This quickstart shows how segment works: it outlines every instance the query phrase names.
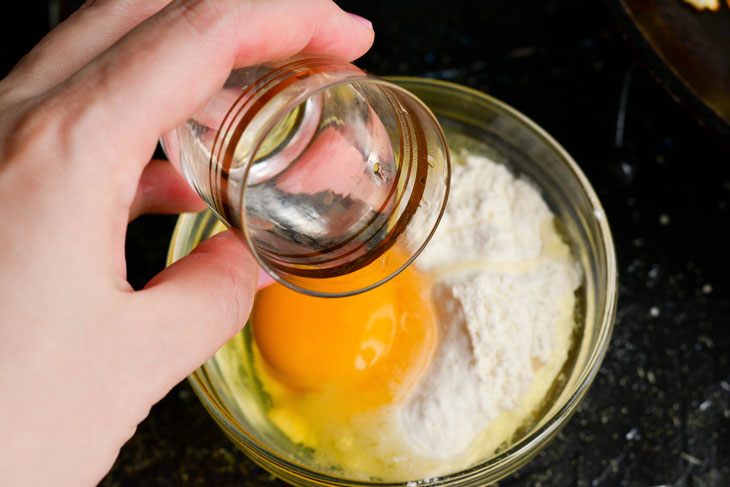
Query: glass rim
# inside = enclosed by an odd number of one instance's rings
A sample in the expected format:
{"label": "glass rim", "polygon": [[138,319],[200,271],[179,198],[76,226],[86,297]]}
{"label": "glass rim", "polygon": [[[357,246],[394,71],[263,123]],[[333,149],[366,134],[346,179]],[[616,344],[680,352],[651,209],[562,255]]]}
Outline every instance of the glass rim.
{"label": "glass rim", "polygon": [[317,297],[329,298],[346,297],[366,292],[386,283],[398,275],[414,261],[432,238],[442,218],[448,200],[451,172],[450,156],[445,135],[436,117],[427,105],[411,92],[386,79],[362,71],[362,77],[352,77],[345,80],[336,80],[313,89],[304,91],[276,112],[276,115],[268,120],[262,136],[255,145],[248,160],[245,164],[241,188],[240,201],[244,203],[246,196],[246,185],[253,160],[267,134],[285,117],[294,109],[308,99],[326,90],[339,86],[355,83],[369,83],[386,86],[389,90],[393,90],[406,97],[424,111],[433,122],[439,142],[445,151],[446,158],[445,162],[446,172],[446,189],[435,221],[427,236],[402,266],[379,281],[364,287],[348,291],[336,292],[326,292],[308,289],[297,285],[287,280],[263,258],[256,248],[249,233],[245,218],[242,219],[241,235],[254,258],[267,274],[277,282],[294,291]]}

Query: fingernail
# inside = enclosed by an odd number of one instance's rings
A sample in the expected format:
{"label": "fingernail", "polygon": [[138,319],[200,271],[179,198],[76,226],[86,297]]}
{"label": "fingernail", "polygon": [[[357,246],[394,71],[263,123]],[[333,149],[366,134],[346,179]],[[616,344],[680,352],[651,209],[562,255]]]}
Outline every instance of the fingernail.
{"label": "fingernail", "polygon": [[365,18],[353,13],[348,12],[350,16],[351,16],[371,30],[373,30],[373,27],[372,22]]}
{"label": "fingernail", "polygon": [[258,276],[258,280],[256,289],[259,290],[265,287],[274,283],[275,281],[263,268],[259,268]]}

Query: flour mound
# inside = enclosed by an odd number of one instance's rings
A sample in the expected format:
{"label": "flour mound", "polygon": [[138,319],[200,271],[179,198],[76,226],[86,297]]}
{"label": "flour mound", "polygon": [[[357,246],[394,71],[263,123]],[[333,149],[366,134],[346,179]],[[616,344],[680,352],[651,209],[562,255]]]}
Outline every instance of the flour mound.
{"label": "flour mound", "polygon": [[[463,154],[454,158],[450,198],[440,225],[432,240],[415,263],[420,270],[429,272],[437,278],[433,299],[440,328],[439,345],[429,370],[409,398],[401,412],[400,423],[406,437],[418,455],[434,459],[445,459],[458,455],[470,446],[488,426],[506,412],[522,407],[525,396],[533,389],[537,373],[545,363],[561,364],[565,357],[573,318],[574,293],[581,281],[581,271],[553,225],[553,216],[534,185],[525,180],[516,178],[503,166],[479,156]],[[508,437],[520,424],[497,429]]]}

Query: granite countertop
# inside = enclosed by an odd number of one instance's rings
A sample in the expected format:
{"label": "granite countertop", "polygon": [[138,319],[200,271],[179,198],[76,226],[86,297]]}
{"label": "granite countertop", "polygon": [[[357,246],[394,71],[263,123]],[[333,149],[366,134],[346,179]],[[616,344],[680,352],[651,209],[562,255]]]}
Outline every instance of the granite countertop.
{"label": "granite countertop", "polygon": [[[560,142],[582,167],[603,202],[614,235],[620,270],[619,307],[612,344],[590,392],[566,428],[531,463],[498,484],[502,487],[553,486],[584,487],[630,486],[703,487],[730,485],[730,311],[728,261],[730,226],[730,149],[703,128],[656,83],[618,33],[611,12],[603,2],[570,0],[418,1],[339,1],[344,8],[372,19],[376,33],[375,47],[357,64],[372,72],[384,75],[428,76],[464,84],[503,100],[536,121]],[[123,450],[101,486],[210,486],[285,485],[254,465],[225,438],[184,381],[156,405]],[[128,237],[129,280],[138,288],[162,268],[175,219],[168,216],[145,216],[132,223]],[[40,30],[25,31],[30,41]]]}

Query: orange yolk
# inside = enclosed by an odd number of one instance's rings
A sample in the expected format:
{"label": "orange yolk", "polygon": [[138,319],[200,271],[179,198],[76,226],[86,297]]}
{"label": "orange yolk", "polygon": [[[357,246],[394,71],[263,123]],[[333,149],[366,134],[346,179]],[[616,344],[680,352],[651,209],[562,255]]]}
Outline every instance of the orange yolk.
{"label": "orange yolk", "polygon": [[392,280],[366,293],[344,298],[318,298],[295,292],[277,283],[257,293],[252,314],[252,333],[268,372],[291,389],[309,395],[323,395],[340,410],[363,411],[385,404],[401,402],[421,376],[432,356],[436,341],[436,328],[429,298],[430,286],[427,278],[410,267]]}

